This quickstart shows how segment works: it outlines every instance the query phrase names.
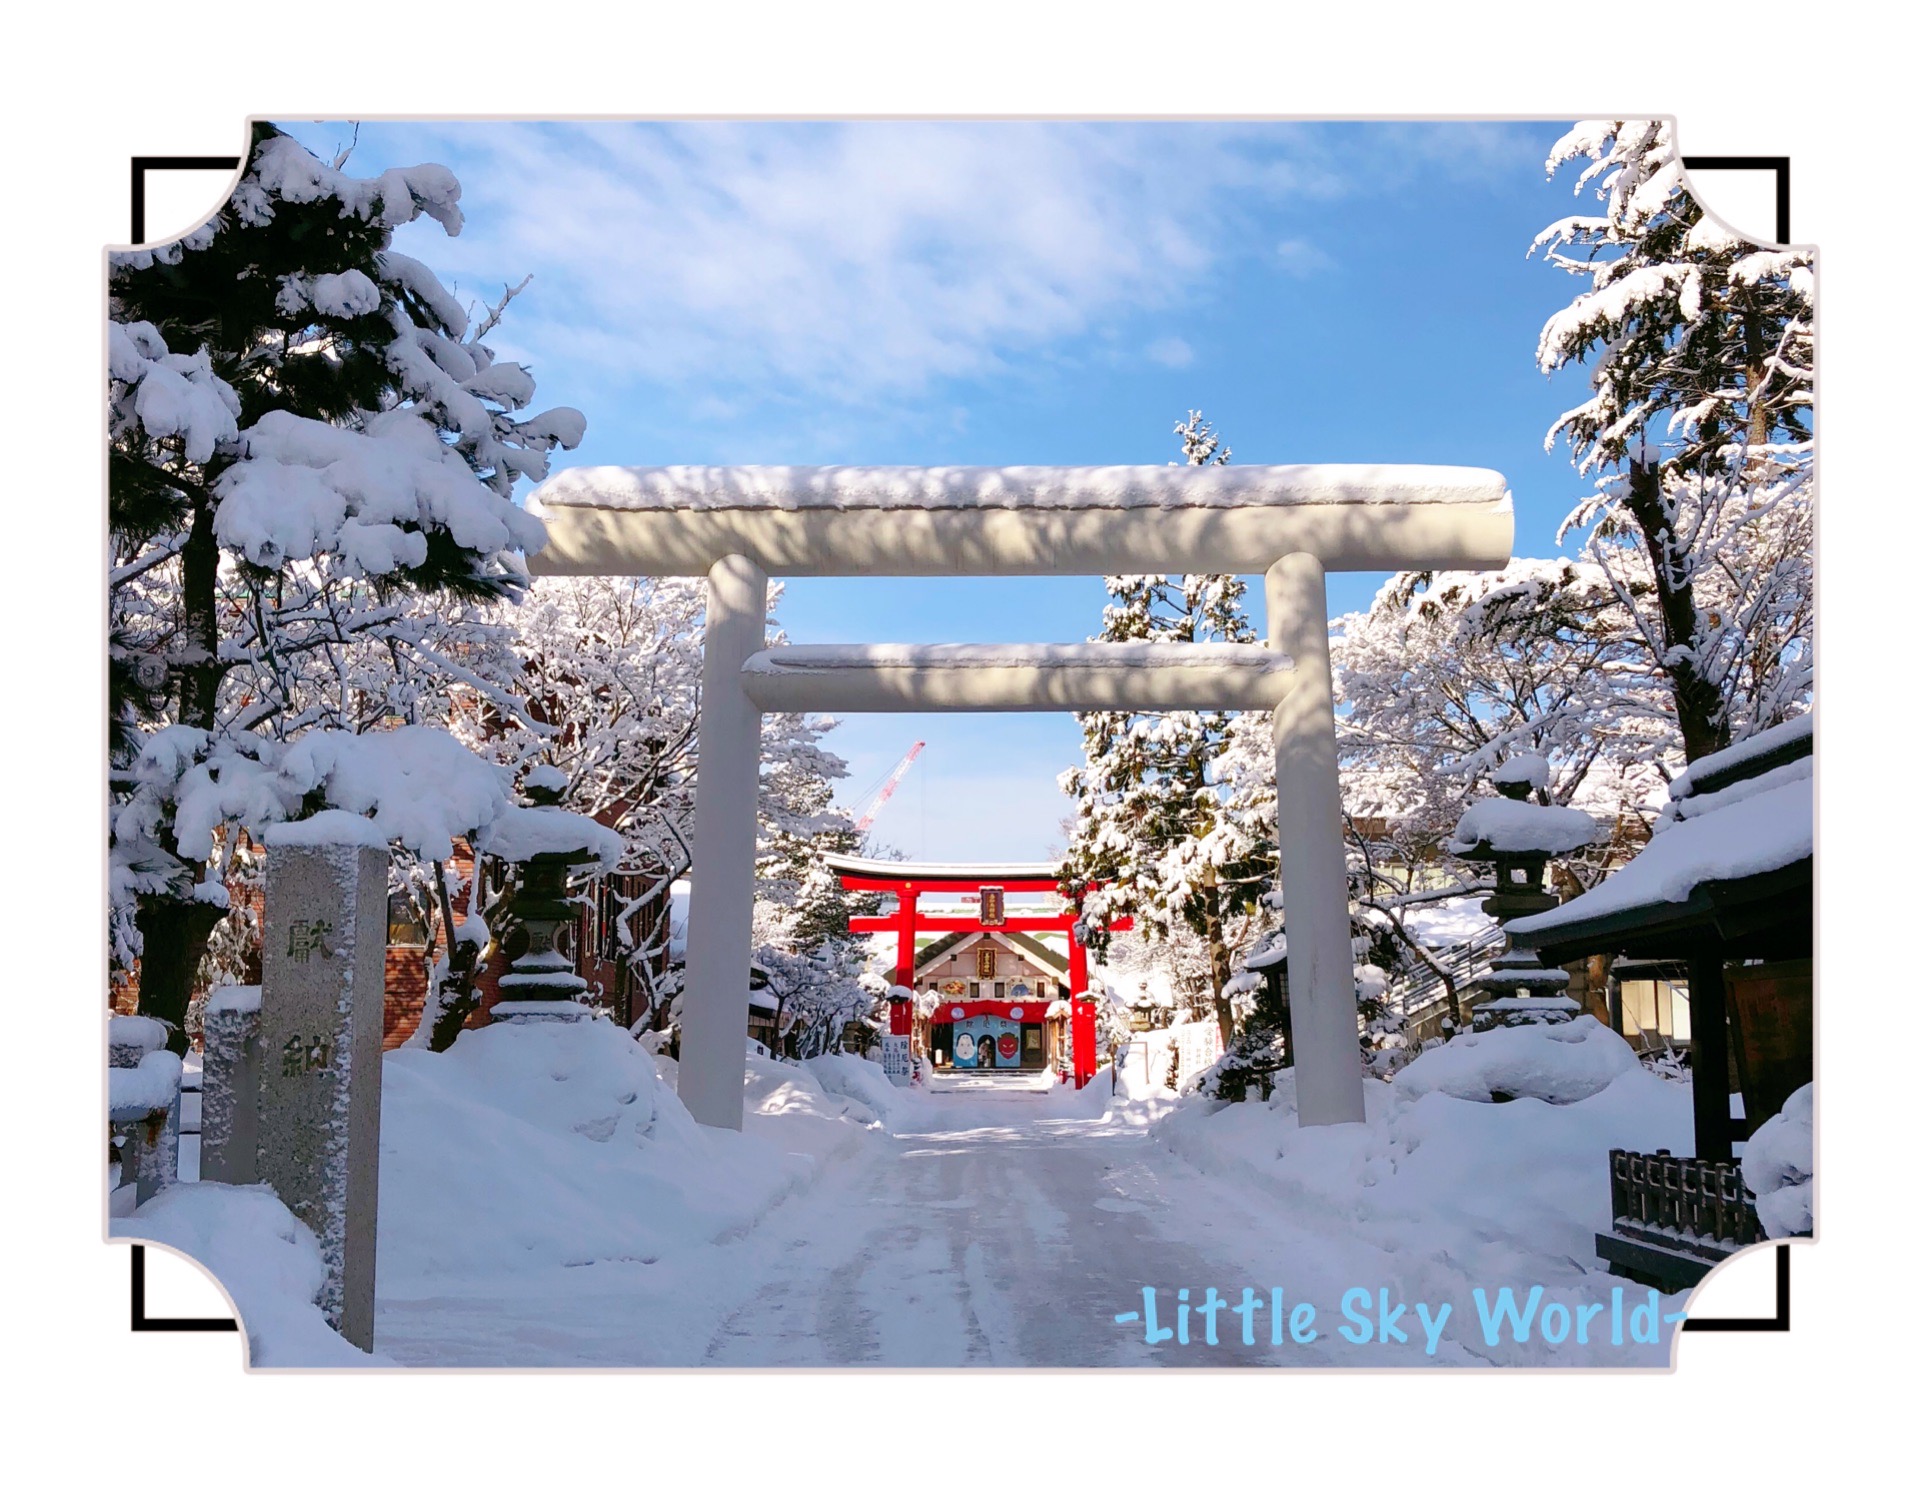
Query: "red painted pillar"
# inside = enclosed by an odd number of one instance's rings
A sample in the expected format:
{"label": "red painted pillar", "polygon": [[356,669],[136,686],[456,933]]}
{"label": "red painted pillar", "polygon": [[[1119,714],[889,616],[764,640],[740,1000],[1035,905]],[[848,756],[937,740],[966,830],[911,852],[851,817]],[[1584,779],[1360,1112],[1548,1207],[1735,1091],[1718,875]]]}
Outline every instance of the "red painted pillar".
{"label": "red painted pillar", "polygon": [[1073,1070],[1076,1089],[1084,1088],[1094,1075],[1096,1059],[1095,1003],[1090,995],[1076,995],[1072,1000],[1072,1012],[1071,1017]]}
{"label": "red painted pillar", "polygon": [[1072,1061],[1076,1088],[1084,1088],[1094,1073],[1095,1063],[1093,1002],[1082,996],[1090,989],[1087,954],[1076,922],[1069,925],[1069,986],[1071,1002]]}
{"label": "red painted pillar", "polygon": [[914,987],[917,893],[904,885],[898,892],[899,906],[896,917],[898,924],[898,946],[896,954],[895,983],[910,989]]}

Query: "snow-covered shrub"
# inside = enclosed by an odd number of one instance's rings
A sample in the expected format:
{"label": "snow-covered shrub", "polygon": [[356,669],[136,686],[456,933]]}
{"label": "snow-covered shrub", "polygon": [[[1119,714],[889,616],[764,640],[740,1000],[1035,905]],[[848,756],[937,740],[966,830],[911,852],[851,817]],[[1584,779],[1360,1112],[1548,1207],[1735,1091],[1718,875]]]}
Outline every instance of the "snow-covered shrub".
{"label": "snow-covered shrub", "polygon": [[1195,1078],[1190,1091],[1204,1098],[1238,1102],[1253,1098],[1265,1098],[1282,1069],[1284,1044],[1278,1029],[1243,1028],[1218,1059]]}
{"label": "snow-covered shrub", "polygon": [[1813,1086],[1810,1082],[1789,1096],[1779,1112],[1750,1135],[1742,1161],[1744,1180],[1756,1197],[1756,1207],[1762,1226],[1770,1238],[1813,1233]]}
{"label": "snow-covered shrub", "polygon": [[801,1067],[814,1077],[826,1092],[846,1098],[864,1108],[885,1124],[892,1125],[891,1118],[903,1104],[903,1093],[887,1078],[880,1064],[870,1059],[846,1053],[831,1052],[803,1060]]}
{"label": "snow-covered shrub", "polygon": [[1367,1072],[1389,1079],[1416,1055],[1411,1039],[1405,1032],[1406,1019],[1392,1005],[1390,980],[1384,969],[1369,963],[1362,963],[1355,968],[1356,1000],[1365,1025],[1360,1039]]}

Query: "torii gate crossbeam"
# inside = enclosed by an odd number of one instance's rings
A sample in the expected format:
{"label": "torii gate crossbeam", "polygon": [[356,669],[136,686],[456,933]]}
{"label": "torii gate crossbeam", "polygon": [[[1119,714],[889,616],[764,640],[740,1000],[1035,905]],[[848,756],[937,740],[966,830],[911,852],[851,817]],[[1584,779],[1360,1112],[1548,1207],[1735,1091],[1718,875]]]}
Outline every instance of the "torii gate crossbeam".
{"label": "torii gate crossbeam", "polygon": [[[1303,1126],[1364,1120],[1327,631],[1325,576],[1329,570],[1492,569],[1511,558],[1512,500],[1499,473],[1451,466],[939,467],[693,467],[576,469],[555,475],[528,504],[546,520],[549,545],[529,560],[534,574],[706,575],[709,585],[679,1094],[703,1124],[739,1128],[742,1114],[761,712],[821,709],[889,711],[1272,709],[1276,766],[1277,830],[1286,893],[1299,1118]],[[1154,647],[1117,665],[1104,647],[857,647],[765,648],[768,576],[1103,574],[1169,571],[1264,573],[1270,633],[1265,648]]]}

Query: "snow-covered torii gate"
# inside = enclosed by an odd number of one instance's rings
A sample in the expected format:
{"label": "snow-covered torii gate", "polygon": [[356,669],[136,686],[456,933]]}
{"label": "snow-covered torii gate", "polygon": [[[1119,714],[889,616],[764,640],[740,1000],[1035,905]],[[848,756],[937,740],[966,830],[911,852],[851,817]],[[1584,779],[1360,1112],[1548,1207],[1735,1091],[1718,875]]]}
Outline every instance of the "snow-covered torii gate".
{"label": "snow-covered torii gate", "polygon": [[[1364,1120],[1325,596],[1327,571],[1498,568],[1511,558],[1513,509],[1503,476],[1459,466],[949,467],[602,467],[563,471],[541,486],[529,506],[545,519],[550,544],[529,563],[535,575],[706,576],[708,595],[679,1094],[699,1122],[741,1127],[762,712],[1272,710],[1299,1119],[1304,1126]],[[765,647],[768,577],[1097,575],[1144,572],[1264,572],[1269,628],[1267,644],[886,645]]]}

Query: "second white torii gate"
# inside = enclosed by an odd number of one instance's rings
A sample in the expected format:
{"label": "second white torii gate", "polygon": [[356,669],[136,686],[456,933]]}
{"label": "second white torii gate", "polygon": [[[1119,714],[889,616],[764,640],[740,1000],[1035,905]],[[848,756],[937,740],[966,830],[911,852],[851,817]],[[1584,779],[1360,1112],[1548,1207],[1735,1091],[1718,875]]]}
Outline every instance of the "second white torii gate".
{"label": "second white torii gate", "polygon": [[[768,711],[1059,711],[1272,710],[1299,1118],[1303,1126],[1364,1120],[1327,626],[1326,571],[1499,568],[1511,558],[1513,507],[1503,476],[1460,466],[1321,466],[917,467],[602,467],[563,471],[541,486],[528,506],[545,519],[550,544],[529,563],[535,575],[615,574],[707,577],[708,598],[679,1095],[701,1123],[741,1127],[762,714]],[[1267,645],[764,646],[769,576],[1099,575],[1142,572],[1264,573],[1269,625]]]}

